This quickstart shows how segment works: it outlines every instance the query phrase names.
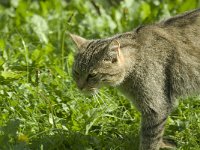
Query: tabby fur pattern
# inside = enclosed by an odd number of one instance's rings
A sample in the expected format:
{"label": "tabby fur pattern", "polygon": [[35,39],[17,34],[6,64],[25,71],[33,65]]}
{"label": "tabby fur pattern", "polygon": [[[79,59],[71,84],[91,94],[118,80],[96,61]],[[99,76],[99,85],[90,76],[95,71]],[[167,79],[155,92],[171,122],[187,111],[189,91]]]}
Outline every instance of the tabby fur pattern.
{"label": "tabby fur pattern", "polygon": [[158,150],[164,147],[171,147],[163,139],[164,128],[167,118],[171,112],[178,104],[177,99],[185,96],[200,94],[200,8],[168,19],[152,25],[148,25],[137,28],[133,31],[120,34],[108,38],[100,39],[88,40],[79,36],[71,34],[72,38],[76,44],[79,50],[75,57],[75,61],[73,67],[73,76],[80,90],[92,92],[104,85],[115,86],[126,96],[130,99],[141,113],[141,129],[140,150]]}

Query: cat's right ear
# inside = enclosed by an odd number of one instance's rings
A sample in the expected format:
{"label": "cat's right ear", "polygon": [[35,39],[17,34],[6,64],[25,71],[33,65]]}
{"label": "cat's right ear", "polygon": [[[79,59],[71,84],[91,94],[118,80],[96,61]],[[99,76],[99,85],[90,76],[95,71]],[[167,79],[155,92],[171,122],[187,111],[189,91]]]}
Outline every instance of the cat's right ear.
{"label": "cat's right ear", "polygon": [[86,39],[77,35],[73,34],[69,34],[72,39],[78,48],[79,49],[81,49],[82,46],[90,42],[89,41],[89,40]]}
{"label": "cat's right ear", "polygon": [[118,62],[123,63],[124,62],[124,58],[121,52],[121,49],[119,41],[115,40],[111,41],[111,42],[109,46],[109,53],[111,60],[112,63]]}

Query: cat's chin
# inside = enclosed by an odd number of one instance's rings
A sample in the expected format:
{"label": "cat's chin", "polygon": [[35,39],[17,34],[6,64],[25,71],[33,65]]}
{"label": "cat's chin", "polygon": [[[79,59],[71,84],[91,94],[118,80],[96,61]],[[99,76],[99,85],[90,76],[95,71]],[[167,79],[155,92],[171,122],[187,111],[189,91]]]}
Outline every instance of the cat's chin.
{"label": "cat's chin", "polygon": [[123,79],[119,80],[115,82],[113,82],[108,84],[109,86],[116,87],[120,85],[123,81]]}
{"label": "cat's chin", "polygon": [[86,89],[82,90],[82,93],[87,96],[92,96],[97,94],[98,93],[98,89],[96,88],[92,88],[90,89]]}

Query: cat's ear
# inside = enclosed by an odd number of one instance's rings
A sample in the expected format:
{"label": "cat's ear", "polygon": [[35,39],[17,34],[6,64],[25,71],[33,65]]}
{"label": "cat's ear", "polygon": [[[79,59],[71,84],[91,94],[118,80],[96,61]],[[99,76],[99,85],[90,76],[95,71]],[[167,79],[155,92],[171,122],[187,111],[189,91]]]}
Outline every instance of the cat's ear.
{"label": "cat's ear", "polygon": [[109,48],[109,53],[111,60],[112,63],[118,62],[122,62],[123,60],[123,58],[120,47],[120,42],[116,40],[114,40],[110,43]]}
{"label": "cat's ear", "polygon": [[72,39],[75,43],[78,48],[79,49],[80,49],[82,45],[86,44],[90,41],[86,39],[77,35],[71,34],[69,34]]}

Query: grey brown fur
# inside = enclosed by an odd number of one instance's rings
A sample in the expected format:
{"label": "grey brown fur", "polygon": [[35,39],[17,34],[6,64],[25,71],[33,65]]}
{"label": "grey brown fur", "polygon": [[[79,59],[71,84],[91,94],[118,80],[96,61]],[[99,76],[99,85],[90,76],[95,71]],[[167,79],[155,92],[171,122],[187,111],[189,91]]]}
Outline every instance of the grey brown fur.
{"label": "grey brown fur", "polygon": [[73,76],[77,83],[79,89],[87,91],[93,91],[103,85],[108,85],[115,86],[131,100],[142,114],[141,125],[141,133],[140,150],[158,150],[163,147],[167,147],[167,144],[163,142],[162,138],[164,130],[165,123],[168,116],[177,104],[177,98],[196,94],[200,94],[200,8],[171,18],[156,24],[141,27],[131,32],[121,34],[105,39],[91,40],[87,40],[75,35],[71,35],[73,39],[76,43],[79,50],[78,54],[76,55],[73,70]]}

